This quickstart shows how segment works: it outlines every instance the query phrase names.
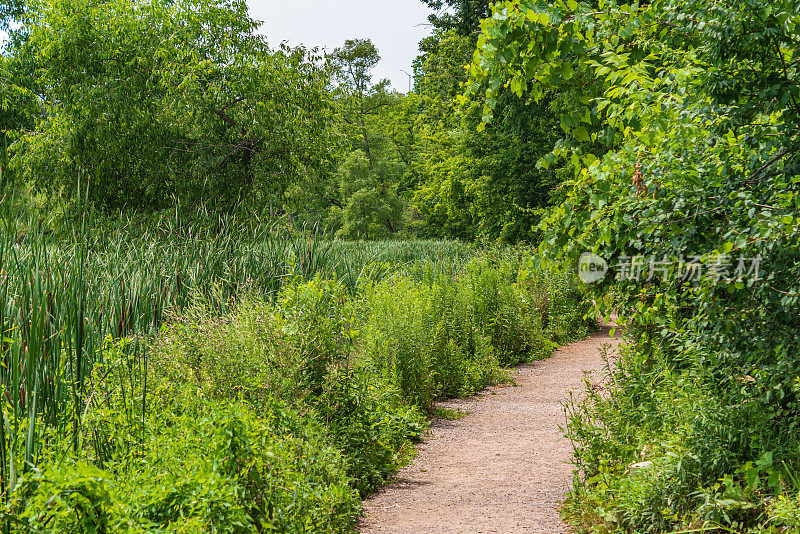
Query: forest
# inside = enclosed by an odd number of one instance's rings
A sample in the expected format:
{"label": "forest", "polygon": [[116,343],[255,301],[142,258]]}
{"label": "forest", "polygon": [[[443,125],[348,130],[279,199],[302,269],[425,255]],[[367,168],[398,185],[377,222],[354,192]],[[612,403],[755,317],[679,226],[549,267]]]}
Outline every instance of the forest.
{"label": "forest", "polygon": [[355,533],[363,501],[411,461],[432,417],[451,416],[437,402],[472,395],[491,385],[513,383],[513,366],[543,359],[613,319],[623,343],[619,357],[608,356],[603,376],[565,406],[564,436],[572,442],[574,477],[560,514],[576,533],[800,533],[800,56],[799,0],[422,0],[433,12],[413,66],[413,89],[401,94],[373,75],[381,53],[371,40],[354,36],[333,50],[274,45],[241,0],[1,0],[0,27],[8,32],[0,61],[0,531],[11,532],[212,532]]}

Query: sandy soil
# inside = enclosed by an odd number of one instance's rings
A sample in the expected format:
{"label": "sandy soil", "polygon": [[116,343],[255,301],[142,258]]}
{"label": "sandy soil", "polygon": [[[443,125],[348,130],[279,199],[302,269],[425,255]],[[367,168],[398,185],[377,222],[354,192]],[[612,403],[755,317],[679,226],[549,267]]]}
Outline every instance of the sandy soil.
{"label": "sandy soil", "polygon": [[517,368],[516,386],[491,388],[474,398],[443,402],[443,407],[469,412],[468,416],[456,421],[437,420],[432,423],[430,436],[419,446],[419,454],[412,465],[400,471],[397,481],[365,501],[365,517],[359,526],[361,534],[407,534],[530,533],[553,534],[569,532],[559,519],[558,506],[572,482],[571,445],[560,430],[566,422],[563,406],[571,390],[581,393],[584,372],[593,372],[598,379],[603,365],[598,349],[606,342],[616,349],[619,339],[610,339],[606,329],[587,339],[562,347],[551,359]]}

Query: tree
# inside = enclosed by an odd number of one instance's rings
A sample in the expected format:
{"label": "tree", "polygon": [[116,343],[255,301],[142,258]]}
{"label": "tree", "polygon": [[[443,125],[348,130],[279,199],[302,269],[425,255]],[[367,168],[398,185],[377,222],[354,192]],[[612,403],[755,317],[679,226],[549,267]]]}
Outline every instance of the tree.
{"label": "tree", "polygon": [[142,4],[118,0],[48,0],[28,15],[30,38],[21,53],[35,54],[41,106],[33,133],[23,137],[14,147],[16,166],[28,179],[48,188],[74,188],[78,177],[91,184],[91,197],[99,206],[156,209],[171,205],[176,196],[186,203],[217,202],[224,206],[247,199],[279,198],[290,182],[326,154],[326,121],[333,111],[324,91],[327,79],[303,49],[273,51],[254,33],[258,24],[249,17],[246,4],[239,0],[158,0]]}
{"label": "tree", "polygon": [[339,101],[345,122],[351,129],[357,132],[357,147],[366,154],[371,168],[375,166],[374,144],[380,140],[371,138],[368,122],[370,118],[376,116],[382,108],[388,104],[388,80],[382,80],[373,85],[371,71],[380,62],[380,56],[376,47],[369,39],[351,39],[345,41],[344,46],[336,49],[331,57],[336,70],[336,76],[340,83],[338,87]]}
{"label": "tree", "polygon": [[390,236],[403,228],[403,203],[390,185],[392,178],[398,171],[397,166],[383,160],[372,166],[364,152],[357,150],[350,153],[341,165],[338,173],[340,193],[344,201],[341,208],[335,207],[330,217],[340,226],[336,236],[352,239],[372,239]]}
{"label": "tree", "polygon": [[[11,56],[0,55],[0,185],[4,186],[15,183],[10,164],[10,157],[11,153],[9,149],[21,132],[33,130],[33,115],[38,106],[35,82],[30,74],[34,70],[29,56]],[[12,46],[18,47],[25,41],[18,39],[12,39]]]}
{"label": "tree", "polygon": [[24,0],[2,0],[0,3],[0,30],[8,30],[11,22],[20,19],[23,15],[25,11],[25,4]]}
{"label": "tree", "polygon": [[415,192],[413,202],[418,230],[426,235],[441,237],[452,235],[468,239],[480,236],[511,243],[532,240],[543,209],[550,203],[550,193],[559,182],[555,172],[538,168],[535,163],[550,151],[558,138],[558,118],[552,110],[551,99],[540,103],[531,102],[512,94],[505,95],[498,104],[498,115],[503,118],[485,131],[475,131],[483,116],[484,102],[461,98],[475,44],[474,39],[450,30],[437,32],[421,44],[422,52],[415,62],[416,87],[424,102],[420,132],[426,154],[420,161],[431,162],[419,173],[425,175],[425,185]]}
{"label": "tree", "polygon": [[[571,0],[550,1],[512,1],[495,4],[494,17],[485,21],[472,71],[471,93],[485,102],[487,123],[505,94],[545,99],[548,90],[566,91],[573,105],[560,116],[566,137],[542,165],[565,159],[576,172],[565,185],[564,202],[553,208],[540,226],[545,236],[540,250],[550,258],[574,263],[583,252],[593,252],[611,261],[612,275],[589,290],[599,303],[613,305],[630,318],[628,332],[634,346],[615,372],[609,405],[600,399],[578,414],[596,418],[573,423],[584,495],[603,504],[603,521],[616,521],[612,528],[635,532],[659,532],[722,523],[720,530],[749,530],[761,513],[730,515],[719,486],[748,472],[745,493],[735,508],[764,510],[766,500],[783,488],[780,480],[793,474],[784,467],[770,467],[773,483],[761,485],[753,477],[752,465],[796,466],[800,362],[795,356],[800,350],[800,81],[796,52],[800,37],[797,1],[718,2],[711,0],[661,0],[623,5],[609,1],[596,6]],[[644,447],[652,451],[646,500],[628,468]],[[662,418],[659,399],[678,399],[682,387],[691,388],[690,413]],[[642,278],[632,276],[627,259],[644,258]],[[604,146],[599,155],[585,150],[588,142]],[[758,259],[759,277],[751,270]]]}
{"label": "tree", "polygon": [[328,195],[331,208],[329,219],[339,230],[337,235],[354,238],[373,238],[394,234],[403,228],[403,204],[397,193],[397,186],[403,174],[402,149],[398,132],[392,132],[387,120],[403,98],[388,92],[388,80],[382,80],[373,85],[371,71],[381,58],[374,44],[369,39],[351,39],[335,50],[331,57],[338,85],[334,93],[341,113],[343,131],[349,143],[336,176],[336,195]]}
{"label": "tree", "polygon": [[429,20],[436,29],[443,30],[455,30],[459,35],[466,36],[472,35],[478,30],[480,21],[491,14],[490,0],[420,0],[437,12],[429,16]]}
{"label": "tree", "polygon": [[460,35],[452,30],[445,32],[438,31],[432,35],[422,40],[419,45],[420,53],[413,62],[413,67],[415,82],[415,92],[443,102],[451,102],[462,92],[461,85],[468,80],[467,67],[471,61],[475,48],[475,44],[470,38]]}

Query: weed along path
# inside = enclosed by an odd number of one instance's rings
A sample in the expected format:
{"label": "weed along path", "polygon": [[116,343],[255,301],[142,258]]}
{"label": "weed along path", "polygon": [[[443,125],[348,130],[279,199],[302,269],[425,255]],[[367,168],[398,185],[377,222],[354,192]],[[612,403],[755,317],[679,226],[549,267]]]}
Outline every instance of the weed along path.
{"label": "weed along path", "polygon": [[460,410],[469,413],[458,421],[436,420],[431,425],[431,433],[419,447],[419,453],[413,464],[400,471],[396,482],[365,501],[365,516],[360,525],[361,534],[417,534],[528,533],[554,534],[569,532],[559,519],[558,507],[572,481],[571,445],[559,428],[565,424],[563,404],[569,397],[569,391],[582,388],[584,372],[590,371],[599,377],[603,364],[599,349],[606,342],[615,350],[619,339],[610,339],[606,328],[588,338],[563,347],[547,360],[519,367],[516,372],[516,386],[494,387],[471,399],[446,401],[440,405],[450,410]]}

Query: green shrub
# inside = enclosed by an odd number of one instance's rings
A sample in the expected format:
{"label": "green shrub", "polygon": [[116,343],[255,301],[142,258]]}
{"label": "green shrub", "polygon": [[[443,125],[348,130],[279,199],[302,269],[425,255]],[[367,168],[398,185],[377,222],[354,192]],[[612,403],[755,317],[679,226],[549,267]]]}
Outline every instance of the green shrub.
{"label": "green shrub", "polygon": [[767,523],[772,525],[775,532],[784,532],[793,530],[800,531],[800,495],[781,495],[773,502],[769,504],[768,511],[768,519]]}
{"label": "green shrub", "polygon": [[473,310],[469,288],[460,279],[450,279],[440,276],[438,281],[429,290],[432,301],[431,319],[437,326],[431,331],[434,366],[434,378],[437,382],[438,397],[461,397],[471,395],[502,378],[502,374],[498,372],[499,363],[496,356],[497,350],[492,344],[492,340],[485,334],[477,323]]}
{"label": "green shrub", "polygon": [[105,471],[75,461],[47,462],[42,470],[34,470],[24,476],[12,495],[10,511],[15,523],[33,531],[56,532],[208,532],[242,533],[264,530],[272,532],[349,532],[361,505],[356,492],[350,488],[344,461],[337,450],[326,443],[323,433],[314,421],[280,403],[273,403],[268,410],[256,414],[247,403],[211,402],[199,400],[192,404],[178,403],[171,410],[152,414],[148,420],[146,438],[132,454],[116,456]]}
{"label": "green shrub", "polygon": [[436,397],[436,386],[433,375],[433,364],[428,346],[431,325],[425,322],[430,320],[429,299],[422,287],[408,280],[401,279],[377,285],[367,296],[368,319],[364,329],[362,351],[366,356],[365,364],[399,389],[405,399],[413,404],[424,407],[429,406]]}
{"label": "green shrub", "polygon": [[[730,390],[723,390],[710,362],[722,358],[723,354],[711,354],[696,346],[670,351],[633,342],[623,348],[620,358],[610,364],[605,384],[589,384],[582,402],[572,405],[567,432],[575,445],[575,461],[579,474],[565,510],[566,517],[588,531],[591,524],[600,532],[631,532],[654,533],[696,528],[712,531],[765,532],[780,522],[772,517],[771,499],[798,487],[797,470],[798,454],[796,434],[775,432],[784,421],[770,419],[774,408],[753,394],[761,388],[757,380],[748,374],[727,377],[736,386]],[[791,521],[791,498],[779,501],[787,505],[788,521]]]}
{"label": "green shrub", "polygon": [[545,311],[523,301],[522,296],[515,284],[517,276],[516,266],[505,262],[493,265],[485,258],[468,264],[466,277],[468,284],[476,324],[488,336],[501,364],[511,365],[548,356],[553,348],[550,342],[544,338],[542,322]]}
{"label": "green shrub", "polygon": [[579,292],[572,289],[567,276],[549,272],[532,276],[530,263],[523,258],[501,257],[499,262],[486,255],[475,259],[467,264],[461,276],[446,275],[427,268],[417,273],[416,282],[406,277],[393,277],[382,281],[366,291],[365,333],[359,351],[364,362],[399,388],[406,400],[428,409],[437,398],[470,395],[500,378],[499,367],[548,357],[556,346],[550,335],[563,342],[585,335],[589,325],[584,318],[588,311]]}
{"label": "green shrub", "polygon": [[318,419],[328,440],[347,457],[346,468],[355,488],[364,493],[374,489],[410,457],[410,442],[418,438],[424,428],[422,415],[415,408],[404,403],[394,386],[353,366],[350,355],[358,335],[355,305],[342,285],[318,277],[309,281],[297,279],[280,292],[274,305],[252,296],[243,299],[233,313],[223,318],[212,317],[201,304],[190,313],[170,323],[155,345],[150,357],[151,387],[157,398],[197,396],[214,399],[244,399],[260,410],[277,398]]}
{"label": "green shrub", "polygon": [[334,371],[326,382],[324,392],[314,401],[314,415],[322,424],[330,441],[338,448],[347,459],[347,472],[352,478],[352,485],[364,496],[378,488],[401,467],[407,464],[414,452],[412,443],[419,440],[426,426],[421,413],[415,406],[403,403],[400,394],[392,385],[378,382],[362,371],[347,367],[342,367]]}
{"label": "green shrub", "polygon": [[405,279],[390,279],[374,287],[366,298],[369,311],[361,351],[364,364],[396,386],[408,402],[426,409],[431,407],[435,400],[444,396],[459,396],[471,394],[483,387],[497,376],[497,363],[489,343],[477,333],[470,310],[465,304],[465,292],[456,284],[428,286]]}

